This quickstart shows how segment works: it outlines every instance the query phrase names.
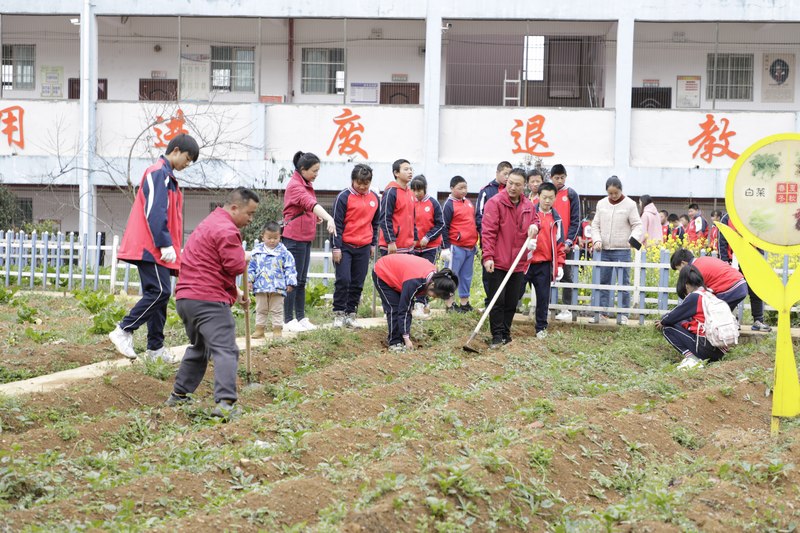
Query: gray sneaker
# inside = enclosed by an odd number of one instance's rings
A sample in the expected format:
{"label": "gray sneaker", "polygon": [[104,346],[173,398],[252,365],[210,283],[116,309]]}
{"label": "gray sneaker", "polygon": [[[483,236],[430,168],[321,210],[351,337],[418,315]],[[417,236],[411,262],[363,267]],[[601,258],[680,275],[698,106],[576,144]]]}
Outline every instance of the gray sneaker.
{"label": "gray sneaker", "polygon": [[346,318],[344,312],[338,311],[334,315],[333,326],[335,328],[341,328],[346,326]]}
{"label": "gray sneaker", "polygon": [[188,405],[194,402],[189,396],[183,395],[179,395],[174,392],[173,391],[165,402],[165,405],[169,407],[174,407],[184,405]]}
{"label": "gray sneaker", "polygon": [[146,350],[145,358],[150,361],[155,361],[159,359],[169,364],[174,364],[180,361],[172,354],[170,350],[165,347],[162,347],[156,350]]}
{"label": "gray sneaker", "polygon": [[768,325],[764,324],[762,321],[756,320],[753,324],[751,329],[754,331],[766,332],[767,333],[771,332],[772,328]]}
{"label": "gray sneaker", "polygon": [[355,329],[360,329],[363,327],[356,321],[356,313],[349,313],[345,315],[344,323],[345,327]]}
{"label": "gray sneaker", "polygon": [[231,419],[236,417],[240,414],[239,411],[238,406],[235,402],[231,402],[227,400],[220,400],[215,408],[211,411],[210,416],[225,419]]}
{"label": "gray sneaker", "polygon": [[394,353],[402,353],[406,352],[406,348],[404,344],[400,343],[396,344],[394,344],[389,347],[389,352]]}

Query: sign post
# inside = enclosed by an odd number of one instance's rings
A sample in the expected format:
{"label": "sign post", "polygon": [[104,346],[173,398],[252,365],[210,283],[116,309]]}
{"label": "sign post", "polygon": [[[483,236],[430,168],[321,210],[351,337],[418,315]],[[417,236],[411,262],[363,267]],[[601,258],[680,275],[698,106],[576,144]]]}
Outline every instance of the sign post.
{"label": "sign post", "polygon": [[719,222],[715,223],[733,248],[751,289],[762,299],[778,311],[778,322],[771,430],[773,435],[778,434],[781,417],[794,417],[800,415],[800,387],[790,331],[790,309],[800,298],[800,269],[796,269],[785,285],[754,246],[778,254],[800,253],[800,133],[787,133],[769,136],[755,143],[742,153],[730,171],[726,186],[726,207],[736,230]]}

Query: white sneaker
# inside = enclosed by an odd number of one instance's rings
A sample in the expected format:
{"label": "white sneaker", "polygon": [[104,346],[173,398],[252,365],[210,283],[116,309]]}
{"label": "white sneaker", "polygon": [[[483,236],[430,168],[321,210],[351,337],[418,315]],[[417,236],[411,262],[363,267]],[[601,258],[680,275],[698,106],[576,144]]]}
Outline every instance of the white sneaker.
{"label": "white sneaker", "polygon": [[589,321],[590,324],[602,324],[607,322],[608,321],[608,317],[607,316],[602,314],[600,314],[593,316]]}
{"label": "white sneaker", "polygon": [[694,368],[703,368],[704,364],[702,360],[691,354],[687,355],[677,367],[678,370],[688,370]]}
{"label": "white sneaker", "polygon": [[296,319],[292,319],[291,321],[283,324],[283,333],[297,333],[305,330],[299,323]]}
{"label": "white sneaker", "polygon": [[310,331],[318,329],[315,325],[311,323],[309,319],[305,316],[302,320],[298,321],[298,323],[303,329],[300,331]]}
{"label": "white sneaker", "polygon": [[133,345],[133,334],[122,330],[118,325],[108,336],[120,354],[132,360],[137,358]]}
{"label": "white sneaker", "polygon": [[542,330],[536,333],[537,340],[538,339],[542,340],[546,338],[547,338],[547,332],[546,330]]}
{"label": "white sneaker", "polygon": [[165,347],[163,347],[156,350],[146,350],[145,356],[148,360],[153,361],[160,359],[169,364],[175,364],[179,361],[170,350]]}
{"label": "white sneaker", "polygon": [[620,316],[618,321],[619,325],[627,325],[628,323],[628,317],[624,315]]}
{"label": "white sneaker", "polygon": [[346,326],[346,319],[345,315],[341,312],[337,312],[334,317],[333,323],[333,327],[336,328],[342,328]]}
{"label": "white sneaker", "polygon": [[572,312],[569,310],[563,310],[555,316],[555,319],[561,321],[572,321],[573,317]]}

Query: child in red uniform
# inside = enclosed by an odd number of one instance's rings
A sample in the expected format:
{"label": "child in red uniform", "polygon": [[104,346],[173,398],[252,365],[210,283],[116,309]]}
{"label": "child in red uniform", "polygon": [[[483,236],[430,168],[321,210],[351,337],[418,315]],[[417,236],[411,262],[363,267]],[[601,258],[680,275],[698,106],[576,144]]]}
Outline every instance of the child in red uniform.
{"label": "child in red uniform", "polygon": [[394,162],[392,167],[394,179],[387,186],[382,196],[380,206],[379,224],[380,228],[379,245],[381,255],[397,253],[412,253],[415,246],[414,207],[414,196],[408,185],[414,173],[409,161],[400,158]]}
{"label": "child in red uniform", "polygon": [[438,272],[433,264],[423,258],[407,254],[392,254],[380,258],[376,263],[372,274],[375,287],[381,299],[388,326],[388,345],[390,351],[397,352],[413,349],[413,344],[410,338],[413,305],[415,297],[423,295],[449,300],[453,297],[458,285],[458,279],[450,269],[445,268]]}
{"label": "child in red uniform", "polygon": [[452,310],[458,312],[468,312],[474,310],[469,302],[471,282],[472,282],[474,260],[477,250],[476,246],[478,238],[478,234],[473,214],[474,208],[472,204],[466,197],[468,189],[466,180],[461,176],[454,176],[450,182],[451,193],[444,205],[443,212],[444,224],[442,257],[449,265],[460,281],[458,289],[460,300],[460,305],[453,303]]}
{"label": "child in red uniform", "polygon": [[333,297],[334,327],[357,327],[356,314],[364,283],[369,267],[370,257],[374,254],[377,241],[379,200],[376,194],[369,189],[372,181],[372,169],[364,164],[356,164],[351,174],[351,186],[338,194],[334,205],[333,216],[336,227],[333,250],[336,278]]}
{"label": "child in red uniform", "polygon": [[720,299],[726,302],[732,310],[736,308],[740,302],[748,295],[748,286],[741,272],[740,272],[724,261],[710,256],[695,258],[691,251],[682,248],[674,252],[670,260],[671,268],[678,271],[687,265],[695,266],[703,277],[705,286],[709,289]]}
{"label": "child in red uniform", "polygon": [[686,229],[687,241],[690,243],[697,243],[704,246],[708,237],[709,225],[707,221],[703,217],[698,205],[699,204],[693,203],[687,207],[687,212],[689,223]]}
{"label": "child in red uniform", "polygon": [[703,276],[697,268],[687,265],[682,268],[679,274],[677,285],[678,296],[684,298],[682,302],[671,311],[662,317],[655,325],[657,329],[661,330],[667,341],[685,357],[679,365],[678,369],[687,369],[695,367],[702,367],[704,360],[716,361],[722,358],[726,352],[708,343],[699,326],[705,322],[702,299],[706,293]]}
{"label": "child in red uniform", "polygon": [[442,236],[444,225],[441,206],[437,200],[427,195],[427,182],[424,175],[418,175],[411,180],[410,187],[415,197],[414,209],[415,213],[415,225],[418,239],[417,246],[414,251],[415,255],[422,257],[434,264],[439,248],[442,243]]}
{"label": "child in red uniform", "polygon": [[525,277],[533,285],[536,295],[536,336],[540,339],[545,338],[547,334],[546,330],[548,325],[547,316],[549,311],[550,295],[550,286],[552,281],[559,281],[563,276],[566,256],[564,246],[562,220],[558,212],[553,207],[557,192],[556,186],[552,183],[542,183],[539,188],[538,193],[539,202],[536,206],[540,227],[536,242],[536,246],[530,254],[530,263]]}

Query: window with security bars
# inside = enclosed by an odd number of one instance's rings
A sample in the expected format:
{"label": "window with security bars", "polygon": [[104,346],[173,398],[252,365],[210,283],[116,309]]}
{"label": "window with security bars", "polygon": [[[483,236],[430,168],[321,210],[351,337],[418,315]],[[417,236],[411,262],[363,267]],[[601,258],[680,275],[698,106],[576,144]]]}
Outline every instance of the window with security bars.
{"label": "window with security bars", "polygon": [[16,200],[17,208],[13,225],[16,227],[21,227],[25,224],[31,224],[33,221],[33,198],[18,197]]}
{"label": "window with security bars", "polygon": [[710,53],[707,57],[707,100],[724,100],[753,101],[753,64],[754,58],[753,54]]}
{"label": "window with security bars", "polygon": [[343,73],[338,76],[343,80],[344,66],[344,48],[302,48],[302,69],[301,92],[305,94],[337,94],[337,73]]}
{"label": "window with security bars", "polygon": [[3,88],[10,90],[30,90],[35,89],[35,45],[2,45],[2,68],[1,75]]}
{"label": "window with security bars", "polygon": [[211,86],[213,91],[230,92],[253,92],[255,88],[255,48],[249,47],[211,46]]}

